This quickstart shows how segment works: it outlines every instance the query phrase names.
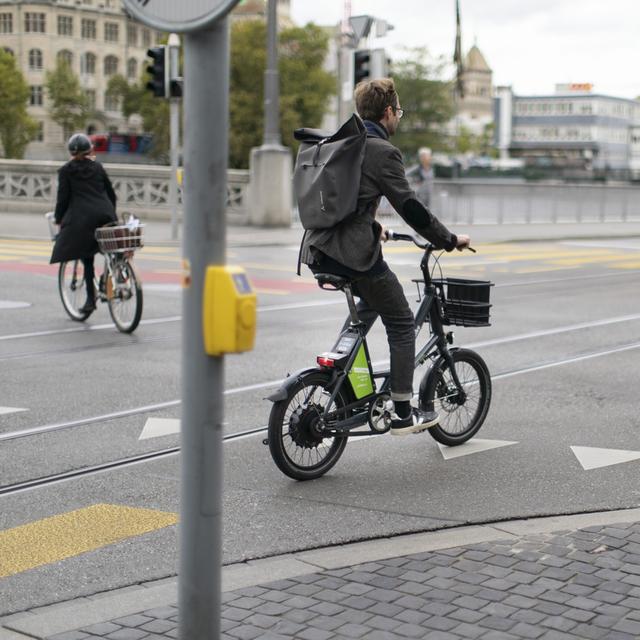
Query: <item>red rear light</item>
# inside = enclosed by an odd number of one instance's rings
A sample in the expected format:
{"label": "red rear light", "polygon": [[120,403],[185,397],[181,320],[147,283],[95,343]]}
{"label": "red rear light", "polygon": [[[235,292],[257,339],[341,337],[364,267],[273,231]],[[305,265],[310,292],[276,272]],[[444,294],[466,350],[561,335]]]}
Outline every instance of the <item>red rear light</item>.
{"label": "red rear light", "polygon": [[323,367],[333,368],[335,364],[334,358],[333,360],[332,358],[322,355],[318,356],[317,357],[317,364]]}

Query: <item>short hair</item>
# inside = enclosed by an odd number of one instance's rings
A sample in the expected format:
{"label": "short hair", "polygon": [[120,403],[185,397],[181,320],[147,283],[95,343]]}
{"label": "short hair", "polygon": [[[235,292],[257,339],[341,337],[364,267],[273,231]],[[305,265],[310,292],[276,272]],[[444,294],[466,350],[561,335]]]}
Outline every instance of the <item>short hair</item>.
{"label": "short hair", "polygon": [[432,155],[432,151],[430,148],[426,147],[422,147],[418,149],[418,157],[420,158],[424,155],[430,156]]}
{"label": "short hair", "polygon": [[379,121],[383,118],[386,107],[389,106],[396,107],[398,103],[398,95],[396,91],[393,79],[389,78],[381,78],[368,81],[362,81],[356,87],[354,96],[355,98],[356,110],[362,119],[374,121]]}

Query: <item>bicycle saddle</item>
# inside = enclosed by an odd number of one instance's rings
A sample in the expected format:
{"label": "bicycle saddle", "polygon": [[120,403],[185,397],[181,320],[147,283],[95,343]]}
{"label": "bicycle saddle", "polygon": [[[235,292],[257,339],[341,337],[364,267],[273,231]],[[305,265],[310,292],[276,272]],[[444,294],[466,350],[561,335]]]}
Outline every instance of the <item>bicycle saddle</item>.
{"label": "bicycle saddle", "polygon": [[327,290],[343,290],[346,285],[351,284],[349,278],[327,273],[315,273],[314,276],[318,282],[319,288]]}

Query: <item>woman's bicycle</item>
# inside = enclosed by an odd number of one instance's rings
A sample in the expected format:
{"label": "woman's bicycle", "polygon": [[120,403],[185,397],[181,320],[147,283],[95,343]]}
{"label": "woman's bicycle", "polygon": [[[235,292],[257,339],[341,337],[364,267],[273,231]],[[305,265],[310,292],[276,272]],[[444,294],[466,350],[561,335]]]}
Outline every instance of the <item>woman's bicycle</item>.
{"label": "woman's bicycle", "polygon": [[[118,330],[124,333],[132,333],[137,327],[142,316],[143,304],[142,288],[131,261],[135,251],[143,246],[143,226],[135,219],[123,225],[112,224],[96,229],[95,236],[104,259],[104,266],[101,276],[95,278],[96,300],[107,303],[111,317]],[[58,288],[63,307],[72,320],[81,322],[86,320],[92,313],[80,311],[87,297],[82,260],[72,260],[60,263],[58,274]],[[53,223],[53,213],[46,213],[53,240],[57,231]]]}
{"label": "woman's bicycle", "polygon": [[[318,272],[315,276],[321,289],[344,291],[349,308],[350,324],[341,333],[331,351],[317,356],[317,365],[288,376],[280,388],[268,398],[273,404],[269,418],[267,443],[274,462],[284,474],[297,480],[307,480],[320,477],[334,466],[344,452],[349,437],[381,435],[390,429],[393,404],[390,398],[390,371],[373,371],[366,340],[366,326],[358,317],[350,279]],[[447,324],[471,327],[489,326],[491,282],[451,278],[433,278],[429,263],[436,247],[412,236],[388,231],[389,239],[413,242],[424,251],[421,263],[422,279],[416,279],[420,303],[415,313],[416,339],[426,322],[430,328],[428,340],[416,353],[415,367],[428,365],[419,387],[419,408],[424,411],[439,411],[440,423],[428,429],[431,436],[441,444],[452,446],[463,444],[478,432],[489,412],[492,390],[490,373],[482,357],[472,350],[453,346],[454,333],[444,331]]]}

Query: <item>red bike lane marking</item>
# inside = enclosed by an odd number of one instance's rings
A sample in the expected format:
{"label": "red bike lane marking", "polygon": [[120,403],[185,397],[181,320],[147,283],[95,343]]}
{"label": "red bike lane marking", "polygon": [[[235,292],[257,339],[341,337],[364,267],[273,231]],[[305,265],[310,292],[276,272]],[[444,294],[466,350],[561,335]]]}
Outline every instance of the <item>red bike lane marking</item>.
{"label": "red bike lane marking", "polygon": [[[318,288],[316,284],[308,282],[297,282],[293,280],[288,280],[261,278],[255,278],[250,275],[249,279],[255,289],[275,290],[301,293],[314,291]],[[41,264],[7,261],[0,263],[0,271],[45,275],[57,277],[59,265],[43,263]],[[177,273],[167,273],[136,269],[142,282],[165,284],[180,284],[181,276]],[[101,273],[101,261],[96,259],[96,272]]]}

